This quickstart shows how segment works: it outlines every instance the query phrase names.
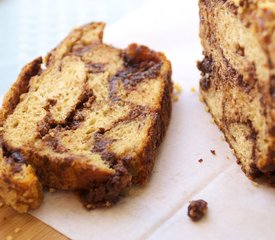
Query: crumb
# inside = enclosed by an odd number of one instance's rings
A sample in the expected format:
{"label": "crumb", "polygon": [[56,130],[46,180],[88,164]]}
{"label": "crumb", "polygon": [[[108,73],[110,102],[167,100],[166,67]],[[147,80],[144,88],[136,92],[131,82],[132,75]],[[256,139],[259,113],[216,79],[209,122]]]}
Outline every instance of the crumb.
{"label": "crumb", "polygon": [[14,231],[14,233],[17,233],[21,231],[21,229],[20,228],[16,228]]}
{"label": "crumb", "polygon": [[173,95],[172,101],[175,102],[177,102],[179,99],[179,97],[175,95]]}
{"label": "crumb", "polygon": [[204,102],[202,95],[201,97],[200,95],[199,100],[200,102]]}
{"label": "crumb", "polygon": [[86,207],[88,209],[92,209],[93,207],[93,205],[91,204],[87,204]]}
{"label": "crumb", "polygon": [[252,181],[252,185],[256,187],[259,187],[259,184],[256,182]]}
{"label": "crumb", "polygon": [[210,111],[209,107],[205,107],[205,111],[208,112]]}
{"label": "crumb", "polygon": [[228,155],[227,157],[226,157],[228,161],[229,159]]}
{"label": "crumb", "polygon": [[201,163],[203,162],[203,159],[199,159],[198,162]]}
{"label": "crumb", "polygon": [[178,94],[182,93],[182,87],[178,84],[180,83],[174,83],[174,84],[173,88],[175,93]]}
{"label": "crumb", "polygon": [[6,240],[13,240],[13,237],[10,235],[9,234],[6,238]]}
{"label": "crumb", "polygon": [[52,188],[51,189],[50,187],[49,192],[52,193],[56,192],[56,189]]}
{"label": "crumb", "polygon": [[198,221],[202,219],[206,213],[208,208],[208,203],[206,201],[202,200],[193,200],[195,201],[191,201],[188,207],[188,215],[191,219],[193,221]]}
{"label": "crumb", "polygon": [[0,202],[0,208],[4,206],[4,203],[2,202]]}
{"label": "crumb", "polygon": [[182,93],[182,89],[180,85],[178,83],[174,83],[173,87],[174,91],[173,93],[172,100],[173,102],[177,102],[179,99],[179,94]]}
{"label": "crumb", "polygon": [[214,150],[210,150],[210,152],[214,155],[216,155],[216,151]]}
{"label": "crumb", "polygon": [[193,87],[190,89],[192,93],[196,92],[196,89]]}

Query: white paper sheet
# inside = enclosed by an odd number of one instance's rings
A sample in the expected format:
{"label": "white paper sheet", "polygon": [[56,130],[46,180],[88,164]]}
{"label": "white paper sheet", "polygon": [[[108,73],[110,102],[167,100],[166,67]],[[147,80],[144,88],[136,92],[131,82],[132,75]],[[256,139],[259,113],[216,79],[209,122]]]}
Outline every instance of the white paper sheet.
{"label": "white paper sheet", "polygon": [[[157,0],[150,0],[130,15],[113,25],[106,27],[105,42],[121,47],[126,47],[129,43],[134,42],[145,44],[154,49],[165,52],[168,58],[172,61],[174,81],[180,83],[184,90],[180,97],[179,101],[174,104],[172,119],[168,132],[159,152],[152,177],[148,185],[144,188],[138,189],[131,195],[123,199],[115,206],[109,209],[99,209],[88,212],[84,210],[77,198],[72,194],[59,192],[46,194],[44,202],[40,209],[31,213],[35,216],[72,239],[103,239],[195,239],[274,239],[275,218],[271,215],[275,212],[275,198],[274,189],[264,186],[256,187],[245,177],[226,143],[220,139],[222,135],[216,126],[212,124],[210,115],[205,112],[205,107],[198,99],[198,92],[192,93],[189,88],[198,86],[199,75],[195,62],[201,58],[201,50],[198,35],[198,14],[197,1]],[[198,223],[191,222],[186,213],[189,200],[202,198],[209,202],[209,212],[206,218]],[[210,153],[210,149],[215,149],[218,155],[214,156]],[[197,163],[200,158],[204,159],[203,163]]]}

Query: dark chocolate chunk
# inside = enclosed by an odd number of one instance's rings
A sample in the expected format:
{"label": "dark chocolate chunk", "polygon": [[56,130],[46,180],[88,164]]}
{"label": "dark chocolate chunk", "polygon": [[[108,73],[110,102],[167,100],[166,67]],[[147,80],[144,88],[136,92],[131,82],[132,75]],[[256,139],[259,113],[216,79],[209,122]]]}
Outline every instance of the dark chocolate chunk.
{"label": "dark chocolate chunk", "polygon": [[209,76],[205,76],[201,78],[200,82],[200,86],[203,91],[206,91],[210,89],[211,85],[211,81]]}
{"label": "dark chocolate chunk", "polygon": [[216,155],[216,151],[214,150],[210,150],[210,152],[214,155]]}
{"label": "dark chocolate chunk", "polygon": [[203,61],[197,63],[197,67],[202,73],[202,75],[204,75],[208,73],[209,75],[213,70],[213,62],[212,58],[206,56],[203,60]]}
{"label": "dark chocolate chunk", "polygon": [[24,157],[20,152],[16,151],[15,151],[11,153],[11,158],[13,158],[14,162],[19,163],[26,163],[26,161]]}
{"label": "dark chocolate chunk", "polygon": [[191,201],[188,207],[188,215],[191,219],[193,221],[198,221],[202,219],[206,213],[208,208],[208,203],[206,201],[202,200],[193,200],[195,201]]}

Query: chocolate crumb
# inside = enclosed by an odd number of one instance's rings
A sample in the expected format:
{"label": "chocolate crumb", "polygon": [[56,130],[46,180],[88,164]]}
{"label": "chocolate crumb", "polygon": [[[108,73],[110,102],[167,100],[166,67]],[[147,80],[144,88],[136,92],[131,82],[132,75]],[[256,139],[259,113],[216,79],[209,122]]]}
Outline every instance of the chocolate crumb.
{"label": "chocolate crumb", "polygon": [[207,211],[208,207],[208,203],[206,201],[199,199],[201,200],[197,200],[191,201],[188,207],[188,215],[191,219],[191,220],[195,222],[201,220],[203,218]]}
{"label": "chocolate crumb", "polygon": [[199,159],[198,162],[201,163],[203,162],[203,159]]}
{"label": "chocolate crumb", "polygon": [[210,152],[214,155],[216,155],[216,151],[214,150],[210,150]]}

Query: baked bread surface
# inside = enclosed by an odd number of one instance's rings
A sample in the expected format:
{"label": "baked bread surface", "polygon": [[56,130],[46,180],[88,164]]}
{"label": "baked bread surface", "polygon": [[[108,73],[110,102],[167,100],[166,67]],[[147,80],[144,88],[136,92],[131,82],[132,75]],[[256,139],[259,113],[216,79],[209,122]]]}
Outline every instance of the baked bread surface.
{"label": "baked bread surface", "polygon": [[[152,170],[157,149],[161,142],[168,126],[171,112],[171,95],[172,91],[171,74],[171,64],[162,53],[155,52],[144,46],[133,44],[123,51],[102,42],[104,23],[91,23],[75,30],[58,46],[45,57],[46,68],[41,67],[42,59],[38,58],[24,68],[17,81],[5,96],[1,112],[0,195],[7,203],[21,213],[38,207],[42,200],[42,188],[50,188],[77,191],[85,205],[89,208],[109,206],[116,202],[133,184],[145,184]],[[27,193],[24,188],[30,189],[28,196],[19,199],[19,192]]]}
{"label": "baked bread surface", "polygon": [[259,1],[255,0],[199,0],[200,12],[200,36],[204,52],[204,60],[197,64],[202,74],[200,85],[201,94],[215,121],[222,131],[242,166],[243,171],[252,179],[262,175],[266,175],[271,183],[275,183],[275,112],[275,13],[275,2],[270,0]]}

